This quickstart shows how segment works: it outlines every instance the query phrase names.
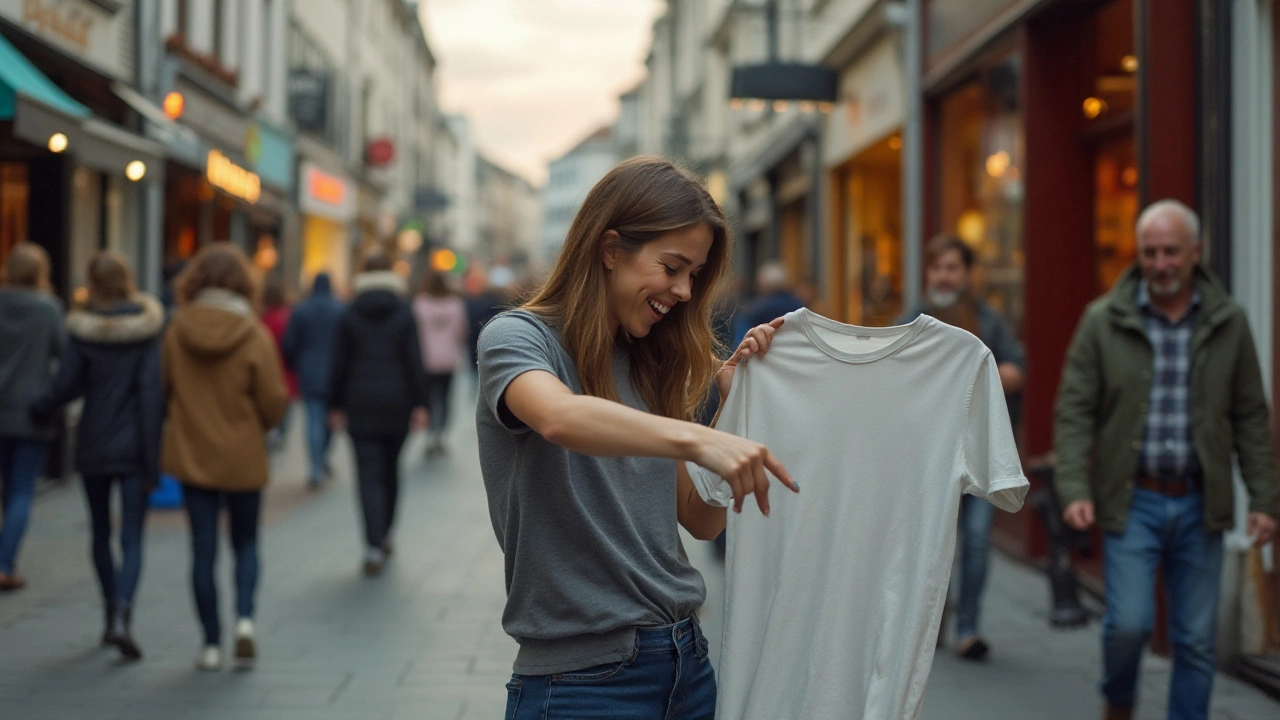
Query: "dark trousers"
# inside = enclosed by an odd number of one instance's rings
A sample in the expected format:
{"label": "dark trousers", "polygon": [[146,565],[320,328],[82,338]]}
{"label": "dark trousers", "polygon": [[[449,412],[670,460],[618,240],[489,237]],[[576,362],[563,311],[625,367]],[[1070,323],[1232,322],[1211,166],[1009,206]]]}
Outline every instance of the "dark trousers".
{"label": "dark trousers", "polygon": [[430,417],[430,430],[435,433],[442,433],[447,427],[449,416],[449,404],[450,390],[453,378],[453,373],[436,374],[426,373],[427,386],[428,410]]}
{"label": "dark trousers", "polygon": [[259,564],[257,542],[261,501],[261,492],[221,492],[184,484],[184,495],[191,528],[193,560],[192,567],[192,585],[197,610],[207,645],[220,644],[221,633],[215,572],[218,543],[218,520],[221,507],[225,504],[229,517],[230,537],[235,559],[236,609],[238,618],[253,618],[254,600],[259,573]]}
{"label": "dark trousers", "polygon": [[[91,521],[91,556],[105,602],[127,606],[132,604],[141,573],[143,538],[148,496],[141,477],[131,476],[85,476],[82,483]],[[112,545],[111,490],[118,483],[120,489],[121,507],[121,524],[119,538],[122,562],[116,566]]]}
{"label": "dark trousers", "polygon": [[367,546],[374,548],[381,547],[389,534],[393,523],[398,498],[399,478],[399,457],[406,435],[390,437],[352,437],[357,468],[359,497],[363,518]]}
{"label": "dark trousers", "polygon": [[0,573],[10,574],[15,571],[16,559],[28,522],[33,502],[37,481],[43,469],[48,445],[46,441],[12,437],[0,437],[0,523]]}

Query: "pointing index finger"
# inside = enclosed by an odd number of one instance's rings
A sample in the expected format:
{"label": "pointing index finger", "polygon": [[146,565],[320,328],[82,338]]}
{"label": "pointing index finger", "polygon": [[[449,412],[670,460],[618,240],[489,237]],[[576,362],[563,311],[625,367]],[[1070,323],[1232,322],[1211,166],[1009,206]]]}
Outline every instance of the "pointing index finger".
{"label": "pointing index finger", "polygon": [[787,487],[797,494],[800,490],[798,484],[791,477],[779,459],[770,451],[766,455],[765,464],[768,470],[781,482]]}

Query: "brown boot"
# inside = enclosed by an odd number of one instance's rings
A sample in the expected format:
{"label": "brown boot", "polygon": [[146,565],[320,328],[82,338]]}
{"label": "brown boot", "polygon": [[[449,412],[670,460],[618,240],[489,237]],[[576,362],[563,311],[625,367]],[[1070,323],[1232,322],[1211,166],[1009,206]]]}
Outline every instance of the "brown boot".
{"label": "brown boot", "polygon": [[1133,707],[1121,707],[1108,704],[1104,709],[1103,720],[1132,720],[1133,716]]}

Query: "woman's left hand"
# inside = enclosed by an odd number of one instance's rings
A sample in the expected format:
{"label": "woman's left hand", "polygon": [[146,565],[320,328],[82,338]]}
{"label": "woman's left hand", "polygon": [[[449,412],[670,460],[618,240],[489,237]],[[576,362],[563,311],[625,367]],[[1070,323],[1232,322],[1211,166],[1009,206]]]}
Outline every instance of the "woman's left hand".
{"label": "woman's left hand", "polygon": [[715,375],[715,381],[719,392],[721,403],[726,399],[731,387],[734,374],[739,363],[751,357],[762,356],[767,353],[774,335],[782,326],[785,318],[780,317],[767,324],[763,324],[751,329],[745,336],[735,352],[721,367]]}

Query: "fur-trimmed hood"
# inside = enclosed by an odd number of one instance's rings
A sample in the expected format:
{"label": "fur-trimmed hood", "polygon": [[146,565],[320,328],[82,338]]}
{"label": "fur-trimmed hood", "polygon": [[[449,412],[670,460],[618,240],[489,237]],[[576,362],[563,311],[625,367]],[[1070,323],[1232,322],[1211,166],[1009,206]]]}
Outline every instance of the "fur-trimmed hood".
{"label": "fur-trimmed hood", "polygon": [[144,294],[137,294],[129,300],[109,310],[93,309],[82,307],[72,309],[66,319],[67,332],[73,337],[84,342],[115,345],[137,343],[160,335],[165,319],[163,307],[153,298]]}
{"label": "fur-trimmed hood", "polygon": [[400,297],[407,297],[407,283],[405,279],[393,271],[374,271],[357,274],[353,282],[354,289],[357,294],[380,290],[390,292]]}

